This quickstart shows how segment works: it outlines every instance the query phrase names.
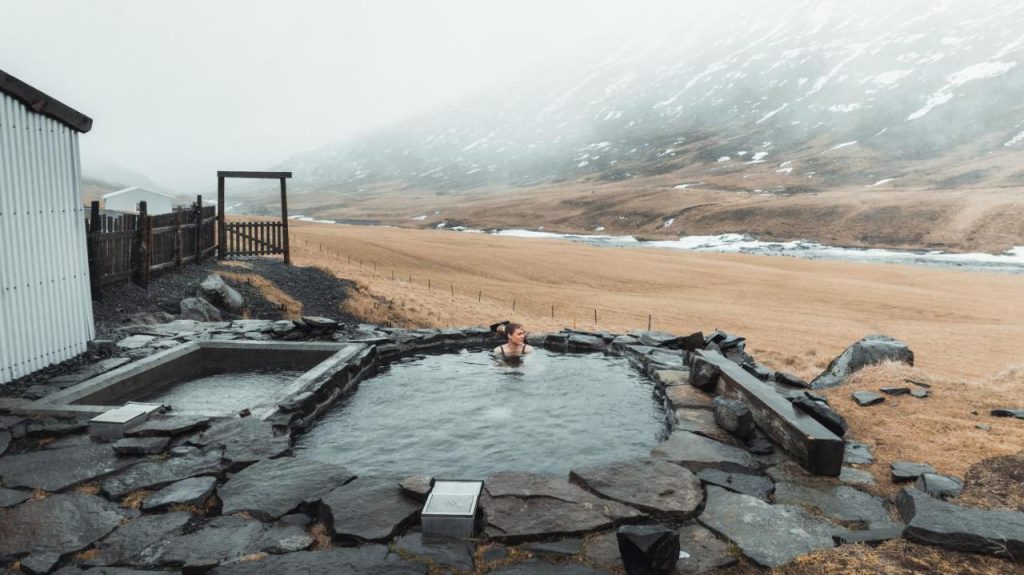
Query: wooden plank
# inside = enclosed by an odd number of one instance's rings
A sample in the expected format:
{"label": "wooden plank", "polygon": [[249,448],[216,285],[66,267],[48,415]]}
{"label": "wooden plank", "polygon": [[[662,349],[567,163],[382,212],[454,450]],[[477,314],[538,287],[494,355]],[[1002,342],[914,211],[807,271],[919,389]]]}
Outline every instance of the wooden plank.
{"label": "wooden plank", "polygon": [[251,171],[218,171],[217,174],[219,179],[228,178],[245,178],[268,179],[273,179],[292,178],[292,172],[273,172]]}
{"label": "wooden plank", "polygon": [[202,251],[202,245],[201,245],[203,221],[202,212],[203,210],[202,195],[197,195],[195,212],[193,216],[195,221],[195,248],[194,259],[197,264],[201,263]]}
{"label": "wooden plank", "polygon": [[153,272],[160,271],[166,269],[175,267],[179,264],[175,260],[165,262],[153,265],[150,267],[150,271]]}
{"label": "wooden plank", "polygon": [[224,177],[218,171],[218,206],[217,215],[218,237],[218,244],[222,248],[218,254],[218,259],[223,259],[226,255],[225,251],[226,245],[225,210],[225,186]]}
{"label": "wooden plank", "polygon": [[698,350],[697,355],[720,369],[719,388],[722,394],[741,400],[749,407],[758,426],[809,472],[817,475],[838,476],[841,470],[844,452],[843,440],[830,431],[809,415],[797,409],[784,397],[773,388],[748,373],[738,365],[714,351]]}
{"label": "wooden plank", "polygon": [[176,222],[174,233],[174,259],[176,268],[182,266],[182,245],[183,241],[182,234],[182,212],[180,211],[175,212]]}
{"label": "wooden plank", "polygon": [[90,276],[90,284],[92,299],[97,300],[102,297],[100,278],[102,273],[100,259],[99,248],[99,243],[94,240],[98,237],[101,224],[98,201],[92,201],[90,208],[90,219],[87,237],[87,249],[88,265]]}
{"label": "wooden plank", "polygon": [[131,273],[130,269],[125,271],[105,276],[101,280],[102,285],[108,285],[124,281],[131,277]]}

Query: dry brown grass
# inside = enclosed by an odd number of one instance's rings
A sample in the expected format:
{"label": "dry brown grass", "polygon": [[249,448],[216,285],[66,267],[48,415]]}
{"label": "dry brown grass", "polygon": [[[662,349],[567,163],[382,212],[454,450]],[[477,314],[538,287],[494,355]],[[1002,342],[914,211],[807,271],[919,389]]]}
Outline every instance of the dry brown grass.
{"label": "dry brown grass", "polygon": [[143,500],[154,492],[150,490],[140,490],[131,493],[122,498],[120,505],[121,507],[139,510],[141,507]]}
{"label": "dry brown grass", "polygon": [[248,283],[256,287],[264,298],[280,308],[283,319],[301,319],[303,308],[302,304],[289,296],[270,281],[258,275],[232,272],[220,272],[220,276],[238,283]]}
{"label": "dry brown grass", "polygon": [[777,575],[826,575],[840,574],[848,575],[1009,575],[1013,573],[1024,573],[1024,566],[1016,565],[1002,559],[973,554],[953,552],[915,544],[904,540],[893,540],[876,547],[861,545],[848,545],[801,556],[788,565],[771,572]]}
{"label": "dry brown grass", "polygon": [[96,558],[100,555],[100,549],[96,548],[91,548],[77,553],[73,556],[73,560],[78,563],[82,563]]}
{"label": "dry brown grass", "polygon": [[312,524],[309,528],[309,532],[314,541],[314,545],[310,548],[313,550],[324,550],[332,547],[332,538],[327,528],[322,522],[318,521]]}
{"label": "dry brown grass", "polygon": [[98,495],[101,491],[101,485],[98,483],[86,483],[74,487],[73,490],[82,493],[92,495]]}

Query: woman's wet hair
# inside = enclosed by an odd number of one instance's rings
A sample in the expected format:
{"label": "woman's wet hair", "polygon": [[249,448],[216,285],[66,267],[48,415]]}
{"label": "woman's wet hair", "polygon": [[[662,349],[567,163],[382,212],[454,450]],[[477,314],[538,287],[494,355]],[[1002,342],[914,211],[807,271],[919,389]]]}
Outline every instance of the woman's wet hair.
{"label": "woman's wet hair", "polygon": [[505,330],[506,336],[513,334],[516,330],[520,329],[524,329],[523,325],[515,322],[511,322],[505,326]]}

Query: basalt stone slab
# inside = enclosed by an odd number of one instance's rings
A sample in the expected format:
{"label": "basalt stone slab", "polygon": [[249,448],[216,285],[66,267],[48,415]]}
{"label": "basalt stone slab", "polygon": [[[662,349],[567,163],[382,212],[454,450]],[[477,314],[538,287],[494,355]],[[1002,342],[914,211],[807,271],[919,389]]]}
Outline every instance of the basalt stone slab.
{"label": "basalt stone slab", "polygon": [[681,351],[672,351],[660,348],[654,348],[646,354],[644,362],[646,366],[654,370],[661,369],[683,369],[685,366],[684,357]]}
{"label": "basalt stone slab", "polygon": [[852,397],[860,407],[869,406],[881,403],[885,401],[884,397],[876,393],[868,391],[858,391],[852,393]]}
{"label": "basalt stone slab", "polygon": [[844,449],[844,463],[849,464],[869,464],[874,463],[875,459],[872,454],[868,445],[853,441],[846,441]]}
{"label": "basalt stone slab", "polygon": [[153,571],[141,570],[119,567],[97,567],[83,570],[73,565],[69,565],[58,570],[52,575],[154,575]]}
{"label": "basalt stone slab", "polygon": [[775,489],[774,483],[769,477],[742,473],[729,473],[714,469],[705,469],[699,472],[698,477],[702,482],[724,488],[731,491],[756,497],[767,502]]}
{"label": "basalt stone slab", "polygon": [[688,382],[688,370],[682,369],[659,369],[654,371],[652,377],[655,381],[663,386],[669,387],[676,386],[685,386]]}
{"label": "basalt stone slab", "polygon": [[0,430],[5,430],[9,432],[14,440],[24,436],[27,428],[27,420],[21,416],[0,415]]}
{"label": "basalt stone slab", "polygon": [[909,394],[912,390],[908,387],[897,387],[892,386],[888,387],[883,387],[878,390],[887,395],[896,396]]}
{"label": "basalt stone slab", "polygon": [[112,357],[87,366],[73,373],[59,376],[50,380],[50,383],[62,387],[67,387],[74,385],[101,374],[126,364],[132,361],[128,358],[118,357]]}
{"label": "basalt stone slab", "polygon": [[698,472],[704,469],[717,469],[728,472],[748,472],[756,471],[758,467],[756,460],[746,451],[736,447],[732,447],[696,434],[684,431],[673,431],[669,438],[651,451],[651,458],[662,459],[683,466],[694,472]]}
{"label": "basalt stone slab", "polygon": [[138,438],[124,438],[119,440],[112,444],[114,451],[120,455],[155,455],[163,452],[170,441],[170,437],[142,437]]}
{"label": "basalt stone slab", "polygon": [[220,450],[215,448],[193,455],[186,455],[179,457],[171,457],[162,461],[145,461],[116,474],[102,482],[102,491],[114,499],[119,499],[132,492],[143,489],[152,490],[180,480],[199,475],[218,475],[222,470]]}
{"label": "basalt stone slab", "polygon": [[905,462],[893,462],[891,465],[891,474],[894,482],[909,481],[915,480],[922,475],[926,473],[938,473],[931,465],[923,463]]}
{"label": "basalt stone slab", "polygon": [[421,561],[425,559],[437,564],[450,567],[465,572],[472,572],[474,568],[473,554],[476,547],[471,543],[464,541],[450,540],[424,541],[422,533],[416,532],[396,539],[394,543],[395,548],[406,556],[413,556]]}
{"label": "basalt stone slab", "polygon": [[550,563],[537,558],[533,558],[519,563],[498,568],[490,572],[493,575],[608,575],[608,572],[596,570],[590,567],[577,563],[570,562]]}
{"label": "basalt stone slab", "polygon": [[930,396],[930,391],[926,389],[915,389],[910,391],[910,395],[915,398],[922,399],[926,398]]}
{"label": "basalt stone slab", "polygon": [[753,436],[756,427],[751,410],[741,401],[718,396],[713,400],[713,409],[714,419],[717,425],[734,436],[745,439]]}
{"label": "basalt stone slab", "polygon": [[990,412],[991,415],[997,417],[1013,417],[1021,419],[1024,419],[1024,409],[1013,409],[1002,408],[998,409],[995,409]]}
{"label": "basalt stone slab", "polygon": [[219,566],[211,571],[209,575],[254,575],[258,574],[305,575],[425,575],[428,570],[427,566],[404,561],[389,552],[385,545],[365,545],[360,547],[350,548],[332,548],[320,551],[305,551],[266,557],[256,560],[239,562]]}
{"label": "basalt stone slab", "polygon": [[81,482],[92,481],[137,463],[138,459],[118,457],[109,445],[96,444],[53,450],[44,450],[6,457],[0,461],[0,478],[5,487],[41,489],[51,492],[61,491]]}
{"label": "basalt stone slab", "polygon": [[395,479],[382,477],[360,477],[347,484],[337,488],[322,496],[320,506],[322,519],[332,534],[370,541],[383,541],[400,532],[415,521],[421,508],[420,503],[404,495]]}
{"label": "basalt stone slab", "polygon": [[676,531],[666,526],[656,525],[621,526],[616,533],[623,565],[628,575],[668,575],[674,568],[680,554],[679,535]]}
{"label": "basalt stone slab", "polygon": [[427,475],[415,475],[403,479],[399,484],[404,494],[416,500],[425,502],[432,487],[433,478]]}
{"label": "basalt stone slab", "polygon": [[[690,408],[680,408],[673,411],[673,430],[685,431],[693,433],[709,438],[727,445],[740,446],[741,440],[735,437],[716,423],[714,414],[710,409]],[[700,393],[695,388],[689,388]]]}
{"label": "basalt stone slab", "polygon": [[533,543],[521,545],[520,549],[527,551],[537,556],[569,558],[577,555],[582,551],[583,539],[577,538],[571,538],[551,542]]}
{"label": "basalt stone slab", "polygon": [[186,526],[193,518],[190,512],[181,511],[155,515],[143,515],[119,527],[107,537],[96,544],[98,554],[85,563],[91,566],[118,565],[128,565],[136,567],[155,567],[158,562],[154,559],[162,553],[162,548],[170,538],[181,534]]}
{"label": "basalt stone slab", "polygon": [[802,411],[808,414],[820,423],[827,429],[839,437],[845,435],[849,428],[848,424],[842,416],[825,403],[813,400],[805,395],[789,397],[790,402],[796,407]]}
{"label": "basalt stone slab", "polygon": [[755,377],[761,381],[767,381],[772,378],[773,372],[766,367],[756,362],[748,362],[741,365],[742,369]]}
{"label": "basalt stone slab", "polygon": [[31,438],[46,438],[84,432],[88,429],[88,421],[81,419],[66,419],[44,418],[43,419],[29,420],[26,424],[26,435]]}
{"label": "basalt stone slab", "polygon": [[245,556],[263,552],[277,554],[298,551],[308,548],[313,542],[313,538],[303,529],[295,526],[269,525],[256,520],[235,516],[218,516],[196,531],[183,535],[170,537],[162,548],[153,550],[159,564],[167,566],[178,565],[207,565],[237,560]]}
{"label": "basalt stone slab", "polygon": [[286,435],[276,435],[272,426],[253,417],[226,419],[215,421],[209,428],[190,441],[196,445],[205,446],[221,445],[224,449],[223,457],[236,464],[246,464],[279,456],[290,450],[290,438]]}
{"label": "basalt stone slab", "polygon": [[6,430],[0,430],[0,457],[4,454],[10,445],[12,441],[12,436],[10,432]]}
{"label": "basalt stone slab", "polygon": [[864,470],[844,466],[838,478],[840,482],[847,484],[864,485],[874,485],[875,481],[873,476],[871,473]]}
{"label": "basalt stone slab", "polygon": [[485,511],[488,523],[487,531],[492,538],[514,542],[535,539],[544,539],[576,535],[608,528],[625,521],[643,517],[643,512],[615,501],[600,498],[571,483],[538,475],[516,472],[504,472],[487,479],[480,503]]}
{"label": "basalt stone slab", "polygon": [[590,335],[578,334],[574,333],[568,337],[567,342],[569,349],[575,350],[598,351],[605,349],[606,345],[602,338]]}
{"label": "basalt stone slab", "polygon": [[685,555],[681,553],[676,565],[677,572],[682,575],[693,575],[709,573],[717,569],[724,568],[738,563],[738,559],[732,552],[730,545],[720,540],[709,530],[698,524],[691,524],[678,529],[680,549]]}
{"label": "basalt stone slab", "polygon": [[894,539],[901,538],[905,527],[901,524],[892,524],[887,526],[863,530],[849,531],[845,531],[834,535],[833,537],[837,544],[841,545],[858,543],[870,545],[876,545]]}
{"label": "basalt stone slab", "polygon": [[753,497],[735,493],[710,485],[705,509],[699,519],[700,523],[735,543],[746,556],[759,565],[770,568],[781,566],[801,555],[814,551],[834,547],[832,538],[833,526],[825,521],[814,517],[799,507],[784,505],[771,505]]}
{"label": "basalt stone slab", "polygon": [[11,507],[19,504],[28,499],[31,495],[30,491],[11,489],[0,487],[0,507]]}
{"label": "basalt stone slab", "polygon": [[110,533],[126,519],[135,516],[136,512],[119,508],[116,504],[99,497],[78,492],[53,495],[40,500],[29,501],[12,508],[0,508],[0,557],[49,552],[64,554],[83,549]]}
{"label": "basalt stone slab", "polygon": [[27,557],[20,559],[20,572],[32,575],[42,575],[50,572],[60,560],[60,554],[53,552],[41,552],[39,553],[33,553]]}
{"label": "basalt stone slab", "polygon": [[173,436],[198,430],[209,425],[211,418],[202,416],[173,415],[169,416],[152,416],[145,422],[125,432],[127,437]]}
{"label": "basalt stone slab", "polygon": [[241,512],[246,512],[259,519],[266,521],[276,519],[290,512],[304,502],[315,502],[328,492],[345,484],[356,476],[344,467],[317,461],[285,457],[277,459],[260,461],[237,473],[217,491],[223,503],[222,513],[226,515]]}
{"label": "basalt stone slab", "polygon": [[682,408],[711,410],[713,397],[706,393],[698,389],[688,385],[673,385],[665,388],[665,395],[672,408]]}
{"label": "basalt stone slab", "polygon": [[958,478],[932,473],[923,473],[917,480],[915,484],[916,488],[934,497],[941,499],[945,499],[959,496],[964,487],[964,482]]}
{"label": "basalt stone slab", "polygon": [[663,332],[653,331],[642,331],[640,332],[631,332],[629,335],[633,337],[643,345],[654,347],[679,348],[679,337],[675,335]]}
{"label": "basalt stone slab", "polygon": [[794,374],[786,372],[776,371],[774,374],[774,380],[778,383],[787,386],[801,388],[810,388],[810,384]]}
{"label": "basalt stone slab", "polygon": [[909,540],[948,549],[1017,558],[1024,557],[1024,513],[1009,511],[990,511],[954,505],[934,498],[914,488],[904,488],[897,496],[896,505],[903,519],[907,524],[903,534]]}
{"label": "basalt stone slab", "polygon": [[855,523],[871,526],[885,525],[892,521],[881,499],[846,485],[814,487],[793,482],[778,482],[775,488],[774,501],[778,504],[785,504],[815,508],[829,518],[846,523]]}
{"label": "basalt stone slab", "polygon": [[122,349],[129,350],[139,349],[146,346],[156,338],[155,336],[147,335],[142,335],[140,334],[127,337],[117,342],[117,346]]}
{"label": "basalt stone slab", "polygon": [[655,516],[680,520],[692,517],[703,501],[704,495],[700,482],[692,472],[677,465],[660,460],[646,459],[633,462],[611,464],[606,466],[577,469],[570,472],[570,481],[581,485],[602,497],[626,504]]}
{"label": "basalt stone slab", "polygon": [[201,507],[213,493],[216,486],[216,477],[202,476],[187,479],[174,483],[145,498],[142,503],[142,510],[151,511],[168,507],[174,505],[189,505]]}
{"label": "basalt stone slab", "polygon": [[696,388],[712,392],[715,388],[720,374],[720,369],[714,364],[699,356],[694,356],[690,369],[689,383]]}

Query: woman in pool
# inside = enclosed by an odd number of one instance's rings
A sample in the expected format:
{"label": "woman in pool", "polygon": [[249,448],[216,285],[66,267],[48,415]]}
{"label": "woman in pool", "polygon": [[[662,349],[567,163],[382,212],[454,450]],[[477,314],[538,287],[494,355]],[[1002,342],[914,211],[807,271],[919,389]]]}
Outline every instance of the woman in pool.
{"label": "woman in pool", "polygon": [[506,343],[493,349],[493,354],[500,354],[502,358],[517,358],[532,352],[533,348],[525,342],[526,333],[522,325],[517,323],[510,323],[505,326]]}

